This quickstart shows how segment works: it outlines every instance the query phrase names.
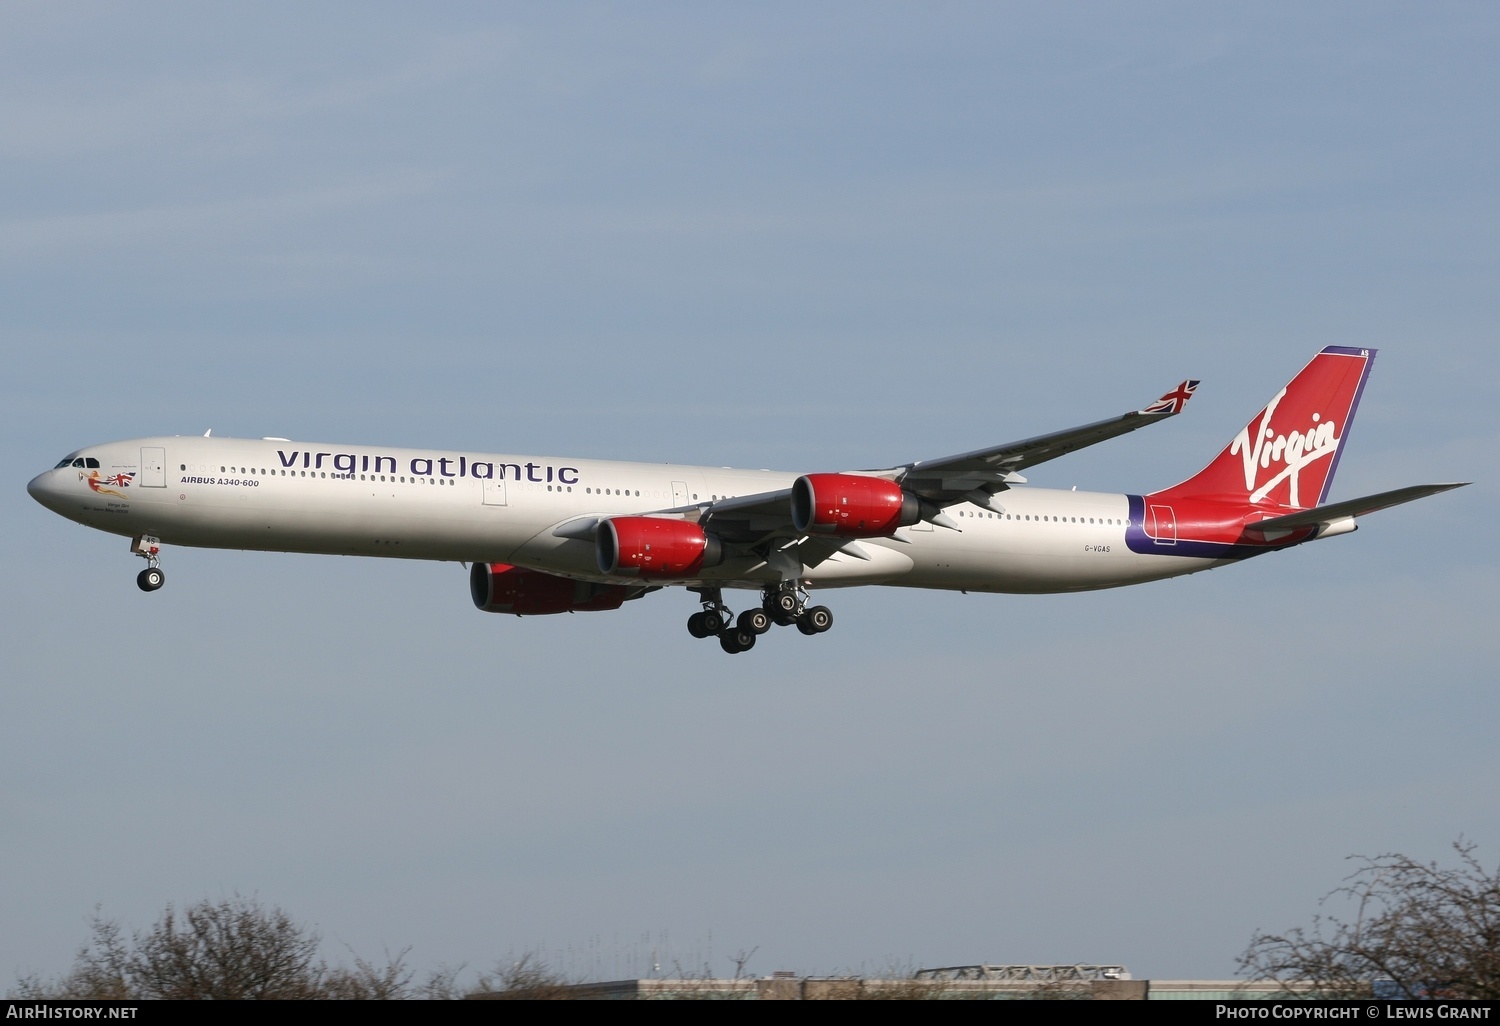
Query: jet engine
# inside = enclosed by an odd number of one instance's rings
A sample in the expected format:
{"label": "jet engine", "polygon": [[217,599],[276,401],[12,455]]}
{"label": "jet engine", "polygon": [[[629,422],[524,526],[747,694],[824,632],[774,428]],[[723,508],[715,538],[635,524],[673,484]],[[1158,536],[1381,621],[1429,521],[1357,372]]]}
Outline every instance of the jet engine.
{"label": "jet engine", "polygon": [[886,479],[843,474],[813,474],[799,477],[792,486],[791,507],[793,523],[798,532],[831,534],[844,537],[869,538],[890,536],[897,528],[914,524],[920,521],[924,503],[918,497],[905,492],[895,483]]}
{"label": "jet engine", "polygon": [[625,601],[642,593],[643,589],[629,586],[597,584],[575,580],[501,563],[475,563],[470,570],[470,588],[473,602],[481,611],[522,615],[540,615],[580,611],[599,611],[616,609]]}
{"label": "jet engine", "polygon": [[625,516],[606,519],[600,523],[596,535],[596,554],[600,572],[610,575],[626,575],[647,578],[682,578],[694,576],[701,568],[715,566],[723,560],[721,542],[693,522],[665,518]]}

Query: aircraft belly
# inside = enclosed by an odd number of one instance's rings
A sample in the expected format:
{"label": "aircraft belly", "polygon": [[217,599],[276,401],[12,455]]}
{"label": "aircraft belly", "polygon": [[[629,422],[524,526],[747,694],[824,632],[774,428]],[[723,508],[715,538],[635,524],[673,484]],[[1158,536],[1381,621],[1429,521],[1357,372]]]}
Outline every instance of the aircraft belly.
{"label": "aircraft belly", "polygon": [[159,505],[150,510],[137,508],[130,533],[150,533],[173,545],[465,561],[506,561],[534,524],[517,529],[513,510],[467,509],[454,503],[438,506],[410,499],[362,496],[262,495],[247,499],[182,500],[176,507]]}
{"label": "aircraft belly", "polygon": [[892,582],[899,581],[911,573],[915,565],[912,555],[904,547],[898,548],[887,542],[861,542],[858,549],[866,558],[860,558],[839,551],[806,572],[805,579],[815,584],[859,584]]}
{"label": "aircraft belly", "polygon": [[1064,536],[1039,536],[1012,529],[999,536],[985,537],[986,526],[959,536],[929,535],[913,545],[915,568],[905,579],[893,582],[904,586],[1006,593],[1051,593],[1112,588],[1179,575],[1212,566],[1211,561],[1140,555],[1129,551],[1120,535],[1102,531],[1067,532]]}

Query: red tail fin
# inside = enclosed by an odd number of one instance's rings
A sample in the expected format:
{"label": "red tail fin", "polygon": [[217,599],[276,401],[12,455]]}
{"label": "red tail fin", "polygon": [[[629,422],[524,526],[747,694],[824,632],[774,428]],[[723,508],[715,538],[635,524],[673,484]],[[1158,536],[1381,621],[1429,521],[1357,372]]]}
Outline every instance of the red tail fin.
{"label": "red tail fin", "polygon": [[1326,496],[1345,439],[1375,355],[1375,350],[1328,346],[1297,374],[1205,469],[1158,496],[1206,498],[1283,508],[1304,509],[1319,505]]}

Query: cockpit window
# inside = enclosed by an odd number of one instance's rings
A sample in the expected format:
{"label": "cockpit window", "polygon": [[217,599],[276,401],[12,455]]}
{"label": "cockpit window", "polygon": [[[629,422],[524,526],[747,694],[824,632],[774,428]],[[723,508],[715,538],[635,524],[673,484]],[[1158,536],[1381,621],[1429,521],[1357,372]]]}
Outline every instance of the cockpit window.
{"label": "cockpit window", "polygon": [[58,463],[54,469],[58,469],[69,466],[73,461],[73,457],[69,456],[64,458]]}
{"label": "cockpit window", "polygon": [[96,458],[86,458],[71,454],[59,462],[54,469],[58,469],[70,466],[83,469],[92,468],[100,468],[100,461]]}
{"label": "cockpit window", "polygon": [[97,458],[85,458],[85,464],[87,468],[98,468],[101,466]]}

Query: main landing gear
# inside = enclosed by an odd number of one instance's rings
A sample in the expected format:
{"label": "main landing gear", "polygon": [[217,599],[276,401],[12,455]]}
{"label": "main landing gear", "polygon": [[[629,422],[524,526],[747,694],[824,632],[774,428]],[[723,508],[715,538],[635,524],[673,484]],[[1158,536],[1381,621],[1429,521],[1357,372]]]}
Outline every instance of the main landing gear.
{"label": "main landing gear", "polygon": [[159,560],[160,540],[149,536],[139,536],[132,540],[131,551],[147,560],[149,566],[137,576],[137,585],[144,592],[154,592],[163,586],[165,579],[164,573],[161,569]]}
{"label": "main landing gear", "polygon": [[702,599],[703,609],[689,617],[687,626],[690,634],[696,638],[718,637],[722,650],[731,654],[747,651],[754,646],[758,637],[770,630],[773,625],[796,626],[801,633],[809,636],[825,632],[832,627],[833,615],[827,606],[807,606],[808,596],[798,583],[792,582],[778,587],[764,589],[762,606],[744,611],[736,618],[723,602],[721,590],[716,588],[695,589]]}

